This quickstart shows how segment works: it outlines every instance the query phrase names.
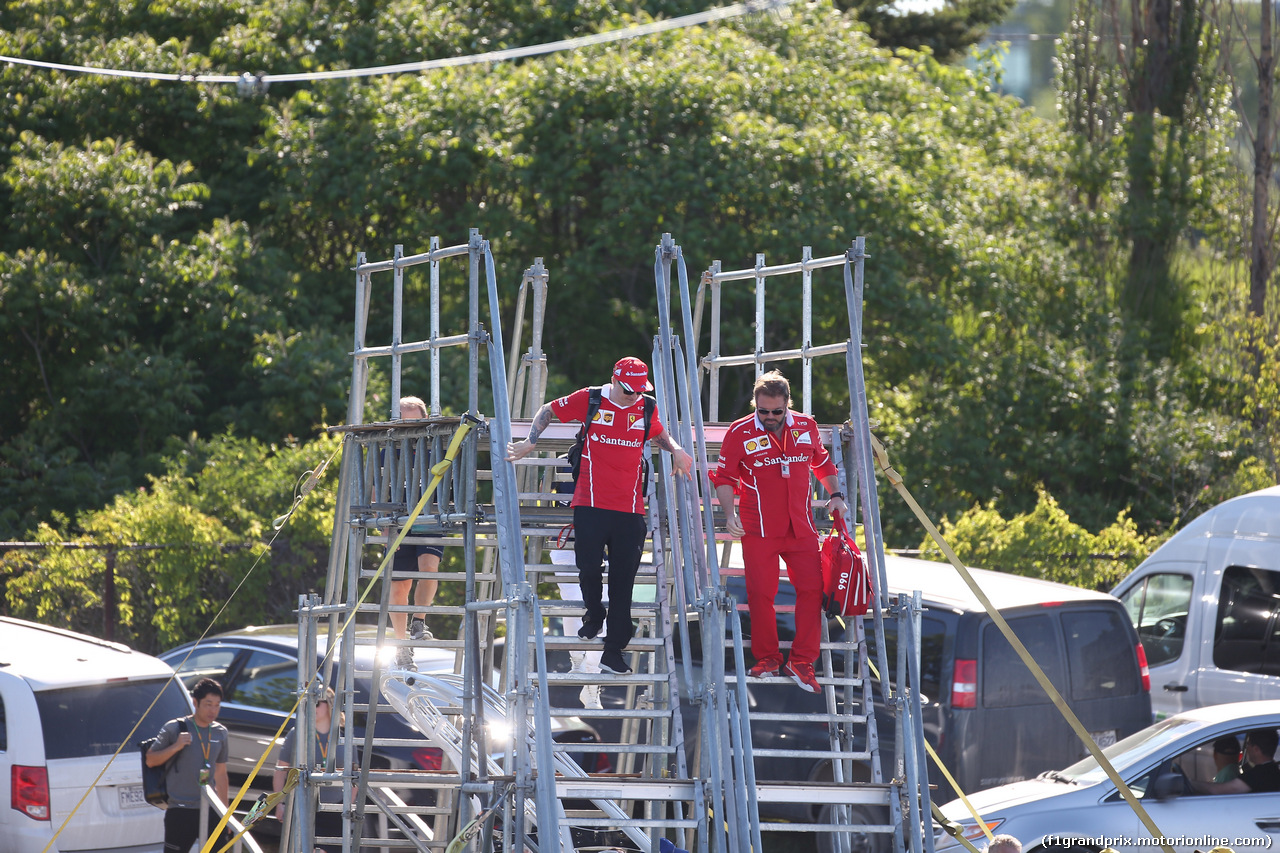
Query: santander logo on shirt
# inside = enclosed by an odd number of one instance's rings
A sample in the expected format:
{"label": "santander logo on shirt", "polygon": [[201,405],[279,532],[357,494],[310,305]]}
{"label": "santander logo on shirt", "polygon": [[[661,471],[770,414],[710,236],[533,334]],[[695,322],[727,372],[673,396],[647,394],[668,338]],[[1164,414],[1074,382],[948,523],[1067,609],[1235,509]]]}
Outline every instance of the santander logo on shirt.
{"label": "santander logo on shirt", "polygon": [[787,456],[768,458],[760,462],[754,463],[757,465],[776,465],[784,462],[789,463],[809,463],[809,457],[804,455],[799,455],[795,456]]}
{"label": "santander logo on shirt", "polygon": [[604,444],[632,448],[638,448],[642,446],[642,442],[638,440],[630,440],[622,438],[615,438],[594,433],[589,433],[590,437],[592,441],[596,441]]}

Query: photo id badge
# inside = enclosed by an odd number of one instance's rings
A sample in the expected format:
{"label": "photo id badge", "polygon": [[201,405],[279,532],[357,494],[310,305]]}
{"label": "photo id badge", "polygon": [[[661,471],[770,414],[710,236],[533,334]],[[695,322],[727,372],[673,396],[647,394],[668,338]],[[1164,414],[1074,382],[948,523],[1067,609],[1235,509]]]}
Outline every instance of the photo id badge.
{"label": "photo id badge", "polygon": [[789,478],[791,475],[790,466],[789,462],[784,460],[781,464],[781,476],[784,478]]}
{"label": "photo id badge", "polygon": [[199,785],[204,786],[209,785],[211,781],[211,772],[209,764],[206,761],[199,771]]}

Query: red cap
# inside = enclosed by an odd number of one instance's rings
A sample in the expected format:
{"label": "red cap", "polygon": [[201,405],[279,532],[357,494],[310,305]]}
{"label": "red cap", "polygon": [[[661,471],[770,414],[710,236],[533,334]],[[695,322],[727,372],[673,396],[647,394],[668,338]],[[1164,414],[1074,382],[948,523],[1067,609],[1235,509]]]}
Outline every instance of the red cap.
{"label": "red cap", "polygon": [[613,372],[614,379],[618,380],[633,388],[639,387],[643,384],[643,391],[652,391],[654,387],[649,381],[649,373],[646,364],[638,358],[629,356],[621,359],[616,363]]}

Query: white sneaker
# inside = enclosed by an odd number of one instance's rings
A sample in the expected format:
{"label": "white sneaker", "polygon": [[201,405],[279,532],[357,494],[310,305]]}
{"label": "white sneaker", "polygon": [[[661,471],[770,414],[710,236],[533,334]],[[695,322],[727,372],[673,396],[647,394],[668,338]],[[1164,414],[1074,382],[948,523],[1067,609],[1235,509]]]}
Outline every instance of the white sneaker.
{"label": "white sneaker", "polygon": [[576,673],[584,671],[583,667],[585,660],[585,652],[581,651],[576,652],[570,652],[571,662],[571,668],[570,672]]}
{"label": "white sneaker", "polygon": [[601,699],[601,689],[600,685],[592,684],[583,687],[580,692],[580,701],[584,709],[597,710],[603,710]]}

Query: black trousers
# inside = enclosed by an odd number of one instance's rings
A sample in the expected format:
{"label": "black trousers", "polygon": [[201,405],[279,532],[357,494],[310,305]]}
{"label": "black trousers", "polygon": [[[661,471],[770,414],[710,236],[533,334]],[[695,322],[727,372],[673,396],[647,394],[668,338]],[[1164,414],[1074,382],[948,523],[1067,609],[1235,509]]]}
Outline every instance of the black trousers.
{"label": "black trousers", "polygon": [[634,634],[631,612],[634,585],[647,533],[644,515],[584,506],[574,507],[574,529],[576,560],[582,592],[587,611],[586,621],[601,621],[606,619],[606,610],[603,604],[603,564],[606,547],[609,560],[609,605],[607,611],[607,635],[604,641],[604,649],[620,651],[626,647]]}
{"label": "black trousers", "polygon": [[[188,853],[199,837],[199,812],[197,808],[170,807],[164,812],[164,839],[165,853]],[[219,818],[212,808],[208,808],[208,830],[211,834],[217,826]],[[212,850],[216,851],[233,837],[225,828],[222,837]]]}

